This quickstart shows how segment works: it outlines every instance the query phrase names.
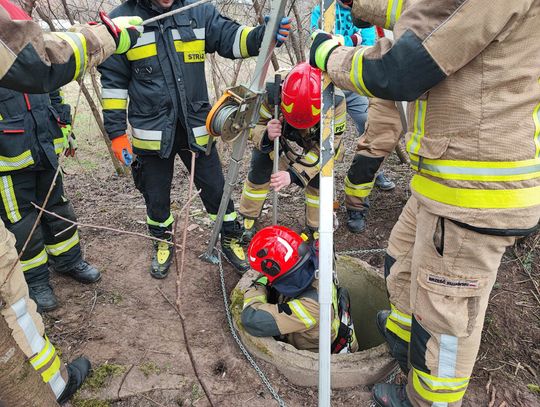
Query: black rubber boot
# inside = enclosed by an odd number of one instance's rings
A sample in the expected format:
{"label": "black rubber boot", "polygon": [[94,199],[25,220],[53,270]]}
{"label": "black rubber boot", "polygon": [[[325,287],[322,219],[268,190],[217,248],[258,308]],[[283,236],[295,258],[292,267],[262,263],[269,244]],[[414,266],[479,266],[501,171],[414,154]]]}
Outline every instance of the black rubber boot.
{"label": "black rubber boot", "polygon": [[375,402],[379,407],[413,407],[407,396],[406,391],[406,384],[397,385],[399,384],[389,384],[385,383],[383,384],[375,384],[372,391],[372,395]]}
{"label": "black rubber boot", "polygon": [[244,218],[243,224],[244,228],[244,229],[241,240],[242,240],[242,245],[247,246],[250,242],[255,234],[256,234],[257,230],[255,226],[255,220],[253,219]]}
{"label": "black rubber boot", "polygon": [[383,171],[382,171],[377,174],[377,175],[375,179],[375,186],[376,186],[383,191],[389,191],[395,188],[395,183],[386,177]]}
{"label": "black rubber boot", "polygon": [[82,260],[72,268],[62,273],[67,275],[71,277],[77,281],[84,284],[95,283],[101,279],[101,273],[93,266],[84,260]]}
{"label": "black rubber boot", "polygon": [[347,210],[348,217],[347,222],[347,226],[349,231],[353,233],[361,233],[365,231],[366,227],[366,220],[367,210],[356,211],[354,210]]}
{"label": "black rubber boot", "polygon": [[396,359],[400,367],[404,374],[408,374],[409,370],[408,361],[408,344],[402,340],[396,337],[393,333],[389,332],[386,328],[386,322],[391,312],[388,310],[378,311],[376,321],[378,330],[384,338],[388,344],[391,355]]}
{"label": "black rubber boot", "polygon": [[164,279],[168,275],[174,256],[174,246],[165,242],[154,242],[154,249],[155,251],[152,260],[150,272],[151,276],[157,279]]}
{"label": "black rubber boot", "polygon": [[63,404],[67,402],[76,392],[82,385],[84,381],[90,372],[91,366],[89,360],[83,357],[79,357],[67,365],[67,369],[69,377],[68,382],[64,390],[58,399],[58,404]]}
{"label": "black rubber boot", "polygon": [[38,312],[46,312],[51,311],[59,307],[58,301],[49,282],[40,282],[39,284],[35,284],[29,285],[29,295],[32,300],[37,304],[37,308]]}

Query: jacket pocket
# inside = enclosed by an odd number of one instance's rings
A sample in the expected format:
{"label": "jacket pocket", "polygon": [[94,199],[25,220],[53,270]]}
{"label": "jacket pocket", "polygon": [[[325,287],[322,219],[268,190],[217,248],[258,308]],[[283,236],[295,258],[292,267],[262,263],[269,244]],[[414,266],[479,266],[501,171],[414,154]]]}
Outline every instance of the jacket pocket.
{"label": "jacket pocket", "polygon": [[158,62],[155,56],[138,61],[132,62],[132,80],[129,86],[129,93],[130,99],[129,110],[137,112],[139,114],[146,114],[151,115],[157,113],[160,108],[169,97],[169,92],[165,91],[165,80]]}
{"label": "jacket pocket", "polygon": [[5,172],[19,170],[30,166],[35,163],[32,155],[31,148],[32,141],[29,133],[25,118],[27,116],[20,116],[12,118],[8,118],[0,121],[0,172]]}

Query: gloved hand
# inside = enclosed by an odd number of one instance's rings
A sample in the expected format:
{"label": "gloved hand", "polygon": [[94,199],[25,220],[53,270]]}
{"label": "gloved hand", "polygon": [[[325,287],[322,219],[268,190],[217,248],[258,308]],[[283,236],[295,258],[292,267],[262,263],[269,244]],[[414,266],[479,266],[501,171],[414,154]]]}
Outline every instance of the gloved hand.
{"label": "gloved hand", "polygon": [[78,145],[75,137],[73,133],[71,124],[66,124],[60,126],[63,136],[64,152],[65,157],[74,157],[78,148]]}
{"label": "gloved hand", "polygon": [[350,36],[350,38],[354,46],[361,45],[362,41],[362,37],[360,33],[358,32]]}
{"label": "gloved hand", "polygon": [[144,30],[141,24],[143,20],[142,18],[137,16],[110,18],[105,12],[101,11],[99,14],[102,21],[115,41],[117,48],[115,54],[123,54],[133,47]]}
{"label": "gloved hand", "polygon": [[261,276],[252,283],[255,285],[267,286],[268,282],[268,278],[265,276]]}
{"label": "gloved hand", "polygon": [[127,134],[122,135],[115,138],[111,141],[112,149],[114,153],[116,158],[125,165],[128,166],[132,164],[133,158],[133,153],[130,141],[129,140]]}
{"label": "gloved hand", "polygon": [[317,68],[321,69],[322,71],[326,71],[327,65],[328,60],[331,53],[338,47],[342,45],[338,39],[334,37],[330,34],[323,31],[317,31],[312,34],[313,41],[310,50],[310,65]]}
{"label": "gloved hand", "polygon": [[[283,17],[278,28],[278,30],[276,34],[276,47],[280,47],[288,38],[291,28],[291,24],[292,20],[290,17],[286,16],[284,17]],[[265,23],[267,23],[268,22],[270,17],[266,15],[264,19]]]}

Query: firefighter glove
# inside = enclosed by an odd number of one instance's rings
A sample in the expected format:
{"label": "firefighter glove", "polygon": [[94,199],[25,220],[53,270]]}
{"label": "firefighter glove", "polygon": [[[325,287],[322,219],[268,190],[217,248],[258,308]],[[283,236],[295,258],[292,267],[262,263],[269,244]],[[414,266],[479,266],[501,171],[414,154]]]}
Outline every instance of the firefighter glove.
{"label": "firefighter glove", "polygon": [[112,36],[116,44],[117,48],[115,54],[123,54],[133,47],[144,30],[141,24],[143,21],[141,17],[135,16],[131,16],[119,17],[112,19],[104,12],[100,12],[100,17],[103,23],[107,28],[109,32]]}
{"label": "firefighter glove", "polygon": [[263,286],[267,286],[268,282],[268,278],[265,276],[261,276],[253,282],[254,286],[259,285]]}
{"label": "firefighter glove", "polygon": [[[292,20],[290,17],[284,16],[286,17],[283,17],[278,28],[278,30],[276,34],[276,46],[279,47],[287,40],[291,29],[291,24]],[[265,16],[264,20],[266,24],[269,20],[270,16]]]}
{"label": "firefighter glove", "polygon": [[71,124],[60,124],[60,128],[62,132],[63,138],[63,143],[64,149],[67,149],[69,146],[69,138],[72,133],[72,128]]}
{"label": "firefighter glove", "polygon": [[71,133],[68,138],[68,145],[64,151],[64,155],[67,157],[75,157],[76,152],[78,148],[78,144],[76,139],[73,133]]}
{"label": "firefighter glove", "polygon": [[310,50],[310,65],[317,68],[321,69],[322,71],[326,71],[327,65],[328,60],[332,52],[337,48],[342,45],[338,39],[334,37],[330,34],[323,31],[315,31],[312,36],[313,41]]}
{"label": "firefighter glove", "polygon": [[130,141],[129,140],[127,134],[124,134],[120,136],[113,139],[111,143],[112,145],[112,149],[117,159],[125,165],[128,166],[132,164],[133,158],[133,153]]}

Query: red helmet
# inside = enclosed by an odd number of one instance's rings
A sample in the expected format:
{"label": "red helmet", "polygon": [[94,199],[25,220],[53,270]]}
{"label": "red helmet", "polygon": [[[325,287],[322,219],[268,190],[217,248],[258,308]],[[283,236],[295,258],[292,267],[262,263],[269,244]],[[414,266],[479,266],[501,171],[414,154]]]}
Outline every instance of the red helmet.
{"label": "red helmet", "polygon": [[321,70],[314,68],[308,63],[304,62],[295,66],[290,72],[283,83],[281,109],[285,119],[290,125],[298,129],[305,129],[315,126],[320,120],[321,98]]}
{"label": "red helmet", "polygon": [[248,249],[248,256],[251,268],[263,274],[267,277],[270,285],[288,272],[296,265],[309,253],[309,249],[302,238],[295,232],[287,227],[279,226],[270,226],[260,230],[253,238],[250,243]]}

